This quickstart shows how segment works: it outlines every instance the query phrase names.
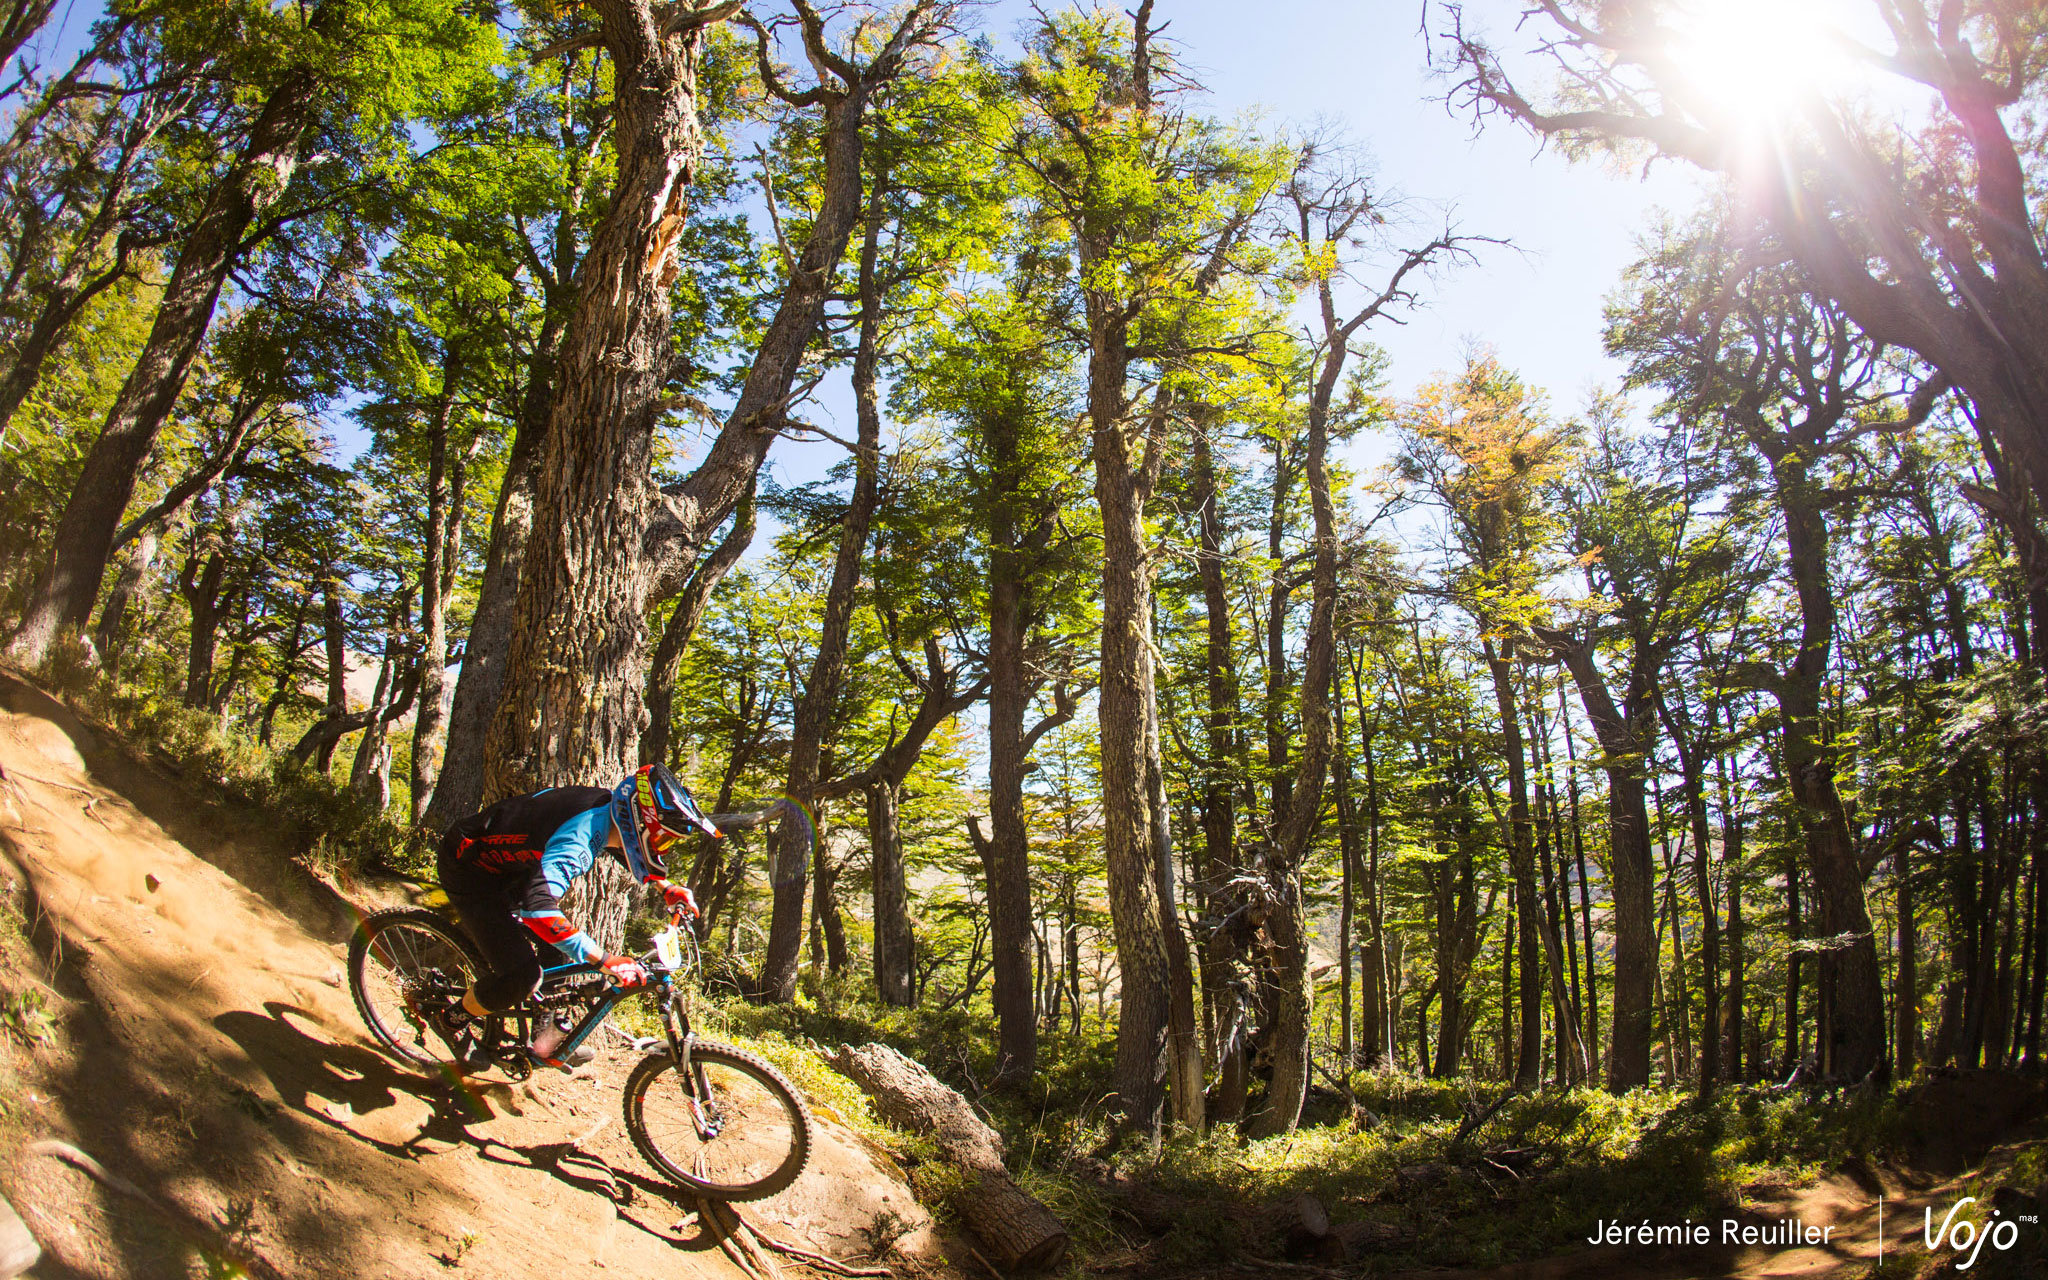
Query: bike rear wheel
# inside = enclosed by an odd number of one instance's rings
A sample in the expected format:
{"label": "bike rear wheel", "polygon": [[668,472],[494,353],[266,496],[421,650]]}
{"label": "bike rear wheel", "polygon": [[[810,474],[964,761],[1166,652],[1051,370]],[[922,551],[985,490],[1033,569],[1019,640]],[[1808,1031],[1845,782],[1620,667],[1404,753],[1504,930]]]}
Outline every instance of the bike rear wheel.
{"label": "bike rear wheel", "polygon": [[457,1002],[486,965],[472,943],[452,921],[428,909],[398,908],[367,915],[351,939],[348,964],[349,987],[364,1022],[378,1042],[403,1061],[416,1067],[431,1068],[446,1062],[448,1055],[425,1019],[430,1012]]}
{"label": "bike rear wheel", "polygon": [[[624,1086],[625,1126],[639,1152],[660,1172],[688,1190],[717,1199],[740,1201],[772,1196],[794,1182],[807,1163],[811,1139],[810,1118],[787,1081],[768,1063],[746,1051],[713,1042],[696,1042],[691,1051],[692,1073],[698,1088],[687,1087],[667,1049],[649,1055],[637,1065]],[[708,1135],[698,1116],[717,1130]]]}

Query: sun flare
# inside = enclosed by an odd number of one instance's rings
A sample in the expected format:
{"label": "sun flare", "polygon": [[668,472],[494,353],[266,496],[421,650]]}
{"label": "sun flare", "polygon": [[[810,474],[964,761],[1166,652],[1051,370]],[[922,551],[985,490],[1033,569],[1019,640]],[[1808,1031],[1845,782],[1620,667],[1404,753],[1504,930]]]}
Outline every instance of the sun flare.
{"label": "sun flare", "polygon": [[1850,89],[1856,66],[1844,41],[1840,0],[1686,0],[1670,26],[1676,37],[1668,49],[1680,75],[1687,107],[1743,127],[1758,127],[1789,116],[1805,101],[1840,97]]}

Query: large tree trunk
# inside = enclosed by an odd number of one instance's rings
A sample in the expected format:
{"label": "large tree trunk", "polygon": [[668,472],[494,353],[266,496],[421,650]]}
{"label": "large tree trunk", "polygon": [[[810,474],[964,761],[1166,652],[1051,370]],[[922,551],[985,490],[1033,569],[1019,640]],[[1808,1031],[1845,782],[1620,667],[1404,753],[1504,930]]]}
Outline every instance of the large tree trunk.
{"label": "large tree trunk", "polygon": [[867,818],[873,879],[874,953],[875,978],[880,998],[887,1006],[908,1007],[913,1003],[912,978],[913,937],[897,807],[897,787],[893,779],[883,778],[871,782],[866,789]]}
{"label": "large tree trunk", "polygon": [[[680,35],[669,37],[645,0],[605,0],[597,5],[604,43],[614,62],[617,175],[610,205],[579,268],[577,300],[560,349],[549,427],[540,448],[532,526],[521,569],[503,685],[486,740],[482,802],[558,784],[609,784],[637,762],[645,611],[657,568],[645,545],[659,500],[650,473],[653,435],[670,369],[669,287],[679,268],[674,255],[702,145],[695,82],[704,26],[690,14]],[[606,902],[613,877],[592,876],[583,909]],[[623,939],[593,929],[598,944],[615,951]]]}
{"label": "large tree trunk", "polygon": [[[704,26],[737,6],[674,13],[643,0],[598,0],[603,39],[614,61],[617,178],[609,206],[578,272],[578,299],[560,351],[558,387],[537,480],[534,524],[523,567],[500,703],[486,740],[485,800],[547,785],[612,778],[635,762],[642,728],[646,604],[663,581],[683,581],[710,535],[732,513],[783,424],[790,391],[817,326],[861,204],[861,124],[872,89],[898,72],[908,51],[944,19],[945,4],[918,0],[868,66],[859,67],[826,48],[822,18],[803,0],[797,5],[811,59],[836,79],[812,92],[825,103],[822,184],[811,230],[725,425],[690,478],[657,492],[650,471],[653,432],[664,409],[663,388],[671,369],[669,303],[687,189],[702,147],[696,111],[696,63]],[[625,898],[607,862],[591,891],[606,921],[623,920]],[[594,931],[602,945],[619,939]]]}
{"label": "large tree trunk", "polygon": [[1512,880],[1516,889],[1519,961],[1517,999],[1520,1017],[1515,1075],[1518,1087],[1531,1090],[1540,1084],[1542,1073],[1542,975],[1540,965],[1540,906],[1529,807],[1526,756],[1511,666],[1490,637],[1482,641],[1498,711],[1508,771],[1508,840]]}
{"label": "large tree trunk", "polygon": [[[209,193],[200,214],[186,233],[139,359],[121,388],[60,517],[48,561],[7,652],[24,665],[40,664],[61,632],[82,630],[91,616],[119,526],[146,459],[184,384],[211,324],[222,286],[247,251],[250,227],[282,198],[298,165],[319,98],[319,81],[309,67],[286,71],[258,113],[234,163]],[[329,0],[312,11],[311,30],[324,36],[342,7]]]}
{"label": "large tree trunk", "polygon": [[877,1111],[893,1125],[928,1139],[942,1160],[964,1174],[964,1185],[950,1205],[1007,1271],[1035,1271],[1059,1265],[1068,1244],[1068,1233],[1050,1210],[1016,1185],[1004,1167],[1004,1145],[1000,1135],[983,1121],[966,1099],[918,1064],[886,1046],[871,1044],[859,1047],[841,1046],[830,1063],[857,1083],[875,1103]]}
{"label": "large tree trunk", "polygon": [[1212,449],[1205,430],[1192,433],[1200,546],[1198,561],[1205,610],[1206,736],[1207,756],[1200,805],[1204,842],[1203,883],[1208,917],[1218,923],[1206,937],[1201,967],[1203,1004],[1210,1025],[1217,1078],[1210,1100],[1210,1116],[1218,1122],[1237,1123],[1244,1115],[1250,1085],[1248,984],[1251,978],[1244,960],[1248,915],[1240,911],[1233,775],[1240,753],[1237,725],[1239,710],[1228,591],[1223,568],[1225,523]]}
{"label": "large tree trunk", "polygon": [[1602,750],[1608,782],[1609,837],[1614,943],[1614,976],[1611,999],[1613,1021],[1608,1056],[1607,1087],[1617,1091],[1649,1083],[1656,958],[1654,896],[1655,867],[1651,847],[1643,760],[1648,749],[1647,716],[1641,705],[1647,681],[1633,677],[1623,706],[1617,708],[1589,641],[1578,641],[1547,630],[1538,632],[1571,673]]}
{"label": "large tree trunk", "polygon": [[1800,607],[1802,626],[1799,650],[1790,667],[1773,682],[1782,724],[1787,786],[1805,830],[1808,869],[1813,880],[1822,935],[1846,940],[1848,945],[1820,956],[1823,989],[1833,994],[1824,1016],[1830,1036],[1820,1049],[1823,1068],[1828,1075],[1857,1080],[1876,1069],[1885,1056],[1887,1033],[1881,974],[1863,889],[1866,873],[1836,780],[1836,756],[1822,722],[1822,690],[1831,656],[1836,611],[1828,567],[1828,531],[1800,453],[1793,449],[1773,460],[1790,568]]}
{"label": "large tree trunk", "polygon": [[[852,378],[858,421],[853,488],[844,517],[809,675],[794,712],[785,796],[807,809],[815,806],[820,763],[838,703],[862,560],[879,495],[881,419],[877,381],[884,302],[882,285],[876,275],[882,216],[883,176],[874,177],[860,257],[857,287],[861,308]],[[815,834],[807,823],[787,821],[778,824],[769,852],[773,903],[768,946],[757,988],[757,995],[779,1003],[795,997],[810,841]]]}
{"label": "large tree trunk", "polygon": [[1148,780],[1150,745],[1147,710],[1151,697],[1150,568],[1143,513],[1143,494],[1123,417],[1124,375],[1121,361],[1097,361],[1115,367],[1091,370],[1091,417],[1095,425],[1096,492],[1104,527],[1100,695],[1098,701],[1105,852],[1111,913],[1120,970],[1119,1022],[1112,1084],[1126,1118],[1142,1130],[1157,1130],[1163,1094],[1168,1018],[1168,958],[1163,930]]}
{"label": "large tree trunk", "polygon": [[[1031,995],[1031,903],[1029,853],[1024,798],[1027,753],[1024,722],[1035,684],[1026,669],[1027,585],[1013,503],[999,500],[992,509],[988,612],[990,838],[980,843],[988,887],[993,959],[993,1004],[998,1024],[997,1081],[1008,1086],[1028,1080],[1036,1067],[1037,1021]],[[993,468],[1005,491],[1015,491],[1015,439],[990,440]]]}
{"label": "large tree trunk", "polygon": [[462,370],[461,349],[451,340],[444,349],[441,387],[429,426],[429,465],[425,527],[423,531],[418,708],[412,740],[410,816],[416,824],[424,818],[440,774],[447,660],[447,598],[453,583],[462,512],[453,499],[450,480],[449,427]]}

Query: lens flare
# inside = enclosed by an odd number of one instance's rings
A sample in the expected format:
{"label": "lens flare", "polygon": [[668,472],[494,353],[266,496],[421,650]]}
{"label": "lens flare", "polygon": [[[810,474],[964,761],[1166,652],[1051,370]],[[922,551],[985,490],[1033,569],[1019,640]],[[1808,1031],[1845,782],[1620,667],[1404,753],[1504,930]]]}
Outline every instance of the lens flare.
{"label": "lens flare", "polygon": [[1672,96],[1707,126],[1755,132],[1794,117],[1807,102],[1845,98],[1856,88],[1860,66],[1846,37],[1840,0],[1687,0],[1670,18],[1673,39],[1665,49],[1676,73]]}

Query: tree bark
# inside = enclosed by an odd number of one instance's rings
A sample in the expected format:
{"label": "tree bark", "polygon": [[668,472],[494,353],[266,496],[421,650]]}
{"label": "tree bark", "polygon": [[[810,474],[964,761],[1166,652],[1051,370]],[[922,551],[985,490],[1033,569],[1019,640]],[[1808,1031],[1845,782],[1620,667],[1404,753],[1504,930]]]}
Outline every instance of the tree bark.
{"label": "tree bark", "polygon": [[[577,297],[559,352],[549,427],[540,446],[531,531],[522,562],[504,681],[486,740],[482,801],[564,784],[608,784],[637,762],[644,616],[655,574],[644,544],[658,496],[650,476],[652,441],[670,368],[669,287],[679,268],[674,255],[703,142],[697,112],[697,69],[706,15],[687,13],[683,31],[671,37],[646,0],[607,0],[597,5],[603,41],[614,63],[616,176],[610,207],[596,228],[577,274]],[[608,950],[619,940],[593,933]]]}
{"label": "tree bark", "polygon": [[[558,388],[537,477],[534,526],[522,571],[503,688],[486,742],[485,799],[557,784],[615,777],[635,762],[646,713],[642,701],[646,604],[665,580],[683,581],[708,537],[731,514],[784,422],[789,396],[861,206],[861,129],[868,99],[950,10],[943,0],[917,0],[865,68],[826,48],[823,20],[805,0],[796,0],[806,49],[821,75],[820,86],[792,100],[825,103],[823,181],[810,235],[750,367],[731,415],[694,473],[668,490],[656,491],[648,467],[670,369],[669,297],[687,190],[703,145],[696,113],[696,73],[703,26],[737,6],[673,14],[640,0],[599,0],[601,35],[614,63],[617,175],[610,206],[578,271],[578,298],[560,352]],[[623,920],[624,898],[607,872],[592,889],[607,919]],[[781,92],[762,48],[763,76]]]}
{"label": "tree bark", "polygon": [[1822,954],[1819,965],[1833,996],[1825,1016],[1831,1031],[1820,1055],[1829,1074],[1859,1081],[1880,1065],[1886,1051],[1886,1018],[1875,941],[1863,894],[1865,872],[1835,776],[1835,754],[1822,725],[1823,688],[1832,651],[1836,611],[1828,563],[1828,530],[1800,449],[1788,449],[1771,461],[1786,531],[1787,561],[1800,607],[1801,629],[1799,648],[1790,667],[1771,683],[1780,711],[1787,786],[1804,828],[1808,869],[1813,879],[1822,934],[1847,941],[1845,946]]}
{"label": "tree bark", "polygon": [[1538,634],[1570,671],[1605,758],[1601,764],[1608,777],[1609,837],[1614,940],[1614,975],[1611,993],[1612,1026],[1608,1056],[1608,1088],[1618,1091],[1649,1083],[1655,966],[1654,862],[1650,842],[1644,761],[1651,724],[1647,682],[1634,667],[1622,707],[1617,707],[1589,642],[1541,629]]}
{"label": "tree bark", "polygon": [[832,1066],[855,1081],[891,1124],[930,1139],[941,1159],[967,1174],[964,1187],[952,1200],[952,1208],[995,1255],[996,1262],[1007,1270],[1033,1271],[1057,1266],[1065,1254],[1069,1234],[1049,1209],[1018,1187],[1005,1168],[1003,1140],[959,1093],[945,1085],[923,1067],[884,1045],[871,1044],[859,1047],[842,1046],[831,1059]]}
{"label": "tree bark", "polygon": [[1205,424],[1200,424],[1191,435],[1199,526],[1198,564],[1205,612],[1206,752],[1200,807],[1204,846],[1202,886],[1208,918],[1214,922],[1204,941],[1201,968],[1204,1009],[1211,1026],[1217,1079],[1210,1096],[1210,1115],[1216,1122],[1237,1123],[1244,1115],[1250,1084],[1247,942],[1250,920],[1241,887],[1236,840],[1234,774],[1243,763],[1238,721],[1240,711],[1229,600],[1223,565],[1225,529],[1221,489]]}
{"label": "tree bark", "polygon": [[[993,1004],[998,1026],[996,1082],[1006,1086],[1027,1081],[1036,1067],[1037,1021],[1031,1000],[1029,944],[1032,918],[1028,834],[1024,803],[1027,754],[1024,723],[1035,684],[1025,667],[1029,588],[1012,503],[998,500],[992,508],[988,599],[989,627],[987,666],[989,677],[989,797],[991,836],[979,842],[988,887],[993,955]],[[1007,489],[1015,490],[1015,440],[990,441],[993,468],[999,476],[1012,472]]]}
{"label": "tree bark", "polygon": [[449,714],[445,753],[433,795],[420,823],[430,830],[441,830],[482,806],[484,742],[501,693],[525,548],[532,528],[534,488],[539,453],[551,416],[555,365],[563,327],[552,296],[529,362],[527,384],[495,507],[477,605],[463,643],[462,662]]}

